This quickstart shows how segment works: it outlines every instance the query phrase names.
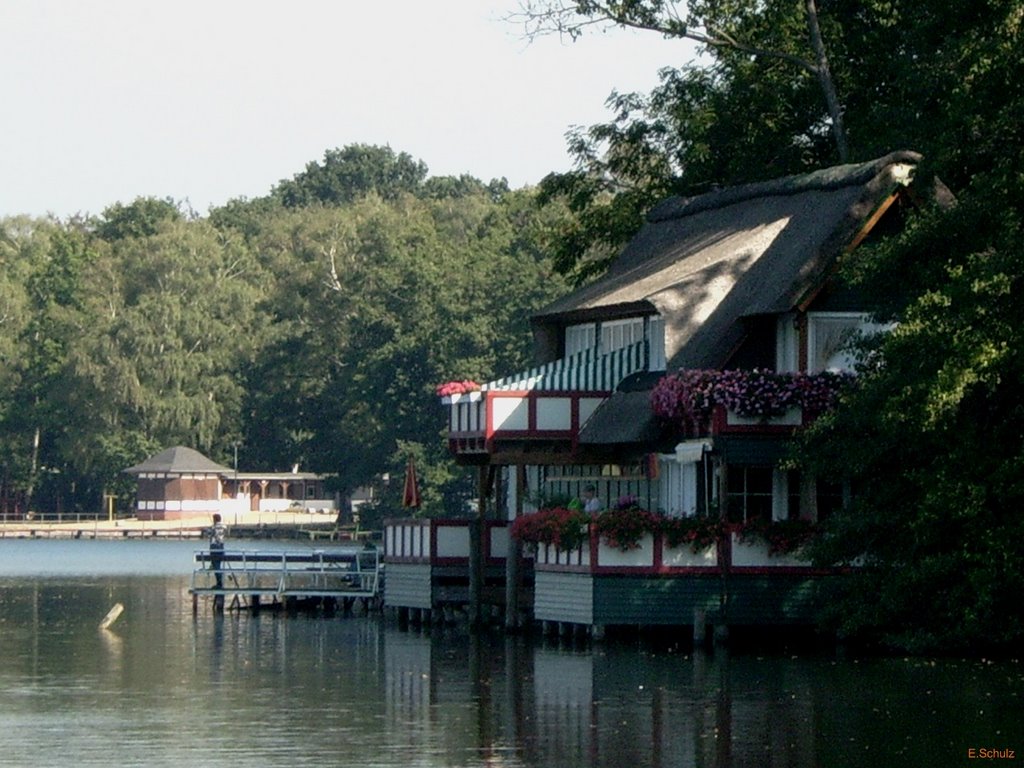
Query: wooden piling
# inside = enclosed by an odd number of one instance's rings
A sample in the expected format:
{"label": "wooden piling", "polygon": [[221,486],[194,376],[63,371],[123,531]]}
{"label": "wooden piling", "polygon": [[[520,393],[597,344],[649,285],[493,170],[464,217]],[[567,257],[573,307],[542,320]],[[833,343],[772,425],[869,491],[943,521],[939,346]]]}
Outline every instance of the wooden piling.
{"label": "wooden piling", "polygon": [[706,612],[704,608],[698,607],[694,609],[693,626],[693,644],[695,648],[702,647],[706,644],[707,633]]}
{"label": "wooden piling", "polygon": [[[509,536],[506,559],[505,600],[505,630],[511,632],[516,632],[520,628],[521,622],[519,607],[519,595],[521,584],[521,543]],[[515,499],[515,519],[523,514],[523,497],[526,487],[526,470],[524,465],[518,464],[515,468],[516,472]]]}

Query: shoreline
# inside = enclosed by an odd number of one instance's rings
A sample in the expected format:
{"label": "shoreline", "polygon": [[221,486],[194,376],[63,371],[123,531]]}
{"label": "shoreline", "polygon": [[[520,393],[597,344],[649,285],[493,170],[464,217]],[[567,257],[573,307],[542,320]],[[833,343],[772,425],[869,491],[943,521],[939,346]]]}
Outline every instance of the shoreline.
{"label": "shoreline", "polygon": [[[208,515],[172,520],[141,520],[135,517],[110,520],[95,519],[74,521],[25,520],[0,522],[0,538],[67,538],[74,539],[161,538],[194,539],[204,538],[212,522]],[[225,523],[232,538],[318,538],[343,541],[366,538],[369,532],[359,532],[336,526],[334,515],[304,512],[271,511],[267,512],[250,512],[228,515]]]}

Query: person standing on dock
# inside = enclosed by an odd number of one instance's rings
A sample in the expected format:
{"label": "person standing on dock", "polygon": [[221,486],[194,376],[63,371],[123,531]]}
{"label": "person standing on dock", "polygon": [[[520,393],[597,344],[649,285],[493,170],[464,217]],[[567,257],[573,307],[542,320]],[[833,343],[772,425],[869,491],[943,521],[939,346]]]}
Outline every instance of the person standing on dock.
{"label": "person standing on dock", "polygon": [[225,544],[225,537],[226,529],[219,513],[214,513],[212,518],[213,524],[209,530],[210,538],[210,558],[211,568],[214,572],[215,576],[215,586],[218,590],[223,588],[223,578],[221,569]]}

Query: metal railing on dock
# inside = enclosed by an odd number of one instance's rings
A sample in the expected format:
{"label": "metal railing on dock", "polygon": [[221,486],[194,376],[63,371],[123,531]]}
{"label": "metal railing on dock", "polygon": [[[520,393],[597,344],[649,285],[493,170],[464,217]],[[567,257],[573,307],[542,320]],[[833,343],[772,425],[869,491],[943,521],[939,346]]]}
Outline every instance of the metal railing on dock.
{"label": "metal railing on dock", "polygon": [[207,550],[195,553],[190,589],[194,602],[201,596],[212,597],[221,601],[231,597],[234,606],[246,601],[250,607],[259,607],[262,597],[285,604],[289,599],[325,598],[346,601],[362,599],[367,602],[378,599],[382,592],[382,563],[378,549],[366,549],[355,551],[308,550],[304,551],[227,551],[216,553]]}

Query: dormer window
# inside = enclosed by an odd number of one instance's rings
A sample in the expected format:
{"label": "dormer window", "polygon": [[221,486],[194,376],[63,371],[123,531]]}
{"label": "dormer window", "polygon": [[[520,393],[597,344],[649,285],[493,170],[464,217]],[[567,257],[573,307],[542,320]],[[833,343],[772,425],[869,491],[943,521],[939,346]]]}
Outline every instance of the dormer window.
{"label": "dormer window", "polygon": [[852,372],[857,362],[856,351],[851,348],[858,338],[887,330],[890,326],[870,321],[870,316],[862,313],[838,312],[813,312],[808,314],[807,339],[808,356],[807,361],[807,372],[812,373],[819,373],[823,371],[838,372]]}
{"label": "dormer window", "polygon": [[[888,330],[891,326],[872,322],[868,314],[853,312],[808,312],[806,327],[806,373],[819,373],[823,371],[840,372],[852,372],[857,362],[856,351],[851,347],[860,337]],[[800,338],[798,316],[792,312],[781,316],[777,319],[776,332],[776,371],[792,373],[800,370]]]}
{"label": "dormer window", "polygon": [[570,357],[586,350],[598,347],[600,354],[605,354],[634,345],[647,339],[650,344],[650,370],[665,370],[664,345],[664,321],[660,316],[654,315],[580,324],[569,326],[565,328],[565,357]]}

